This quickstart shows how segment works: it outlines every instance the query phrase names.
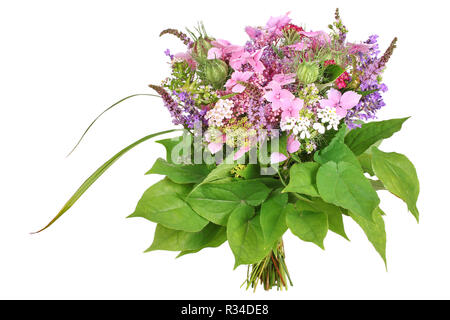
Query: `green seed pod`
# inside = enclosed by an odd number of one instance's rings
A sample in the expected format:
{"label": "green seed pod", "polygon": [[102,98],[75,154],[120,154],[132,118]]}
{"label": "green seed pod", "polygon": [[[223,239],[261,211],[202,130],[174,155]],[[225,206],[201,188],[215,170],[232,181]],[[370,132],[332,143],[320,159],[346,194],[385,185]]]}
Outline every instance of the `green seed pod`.
{"label": "green seed pod", "polygon": [[228,74],[228,65],[224,61],[217,59],[207,60],[204,66],[204,73],[206,81],[210,84],[215,88],[218,89],[222,88],[227,78]]}
{"label": "green seed pod", "polygon": [[196,60],[199,61],[206,59],[207,59],[208,52],[212,47],[211,43],[211,39],[207,38],[200,37],[194,44],[193,47],[193,55]]}
{"label": "green seed pod", "polygon": [[319,67],[316,63],[312,62],[304,62],[299,65],[299,66],[297,70],[297,77],[300,82],[304,84],[309,84],[313,83],[318,79],[319,75]]}

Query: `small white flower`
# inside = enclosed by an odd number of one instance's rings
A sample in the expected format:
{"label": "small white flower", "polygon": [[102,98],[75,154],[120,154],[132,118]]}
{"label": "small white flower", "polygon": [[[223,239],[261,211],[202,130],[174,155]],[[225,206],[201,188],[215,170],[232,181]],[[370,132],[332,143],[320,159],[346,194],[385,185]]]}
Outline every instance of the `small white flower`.
{"label": "small white flower", "polygon": [[320,134],[324,134],[325,132],[325,126],[323,124],[319,123],[315,123],[313,126],[313,130],[314,129],[320,133]]}

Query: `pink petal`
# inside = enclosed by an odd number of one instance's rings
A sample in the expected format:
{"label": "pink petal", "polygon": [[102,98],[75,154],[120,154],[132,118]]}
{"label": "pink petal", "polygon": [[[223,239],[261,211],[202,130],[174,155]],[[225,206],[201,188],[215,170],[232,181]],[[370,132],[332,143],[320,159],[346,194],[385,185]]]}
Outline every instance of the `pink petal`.
{"label": "pink petal", "polygon": [[341,99],[342,95],[339,91],[333,88],[329,90],[328,95],[328,99],[332,101],[334,105],[338,105]]}
{"label": "pink petal", "polygon": [[233,158],[234,162],[235,161],[242,157],[247,152],[251,149],[250,148],[249,146],[244,146],[240,148],[235,154]]}
{"label": "pink petal", "polygon": [[207,58],[210,59],[221,59],[223,55],[223,53],[222,49],[212,47],[214,48],[209,49]]}
{"label": "pink petal", "polygon": [[339,107],[336,108],[336,113],[341,119],[345,117],[347,113],[347,110],[343,108]]}
{"label": "pink petal", "polygon": [[337,104],[333,101],[327,99],[323,99],[319,101],[320,105],[322,108],[329,107],[336,107]]}
{"label": "pink petal", "polygon": [[289,153],[293,153],[297,152],[300,148],[300,142],[292,135],[288,137],[287,146],[287,150]]}
{"label": "pink petal", "polygon": [[343,94],[340,100],[340,106],[345,109],[350,109],[356,106],[359,102],[362,96],[353,91],[348,91]]}
{"label": "pink petal", "polygon": [[214,154],[221,150],[223,146],[223,143],[217,143],[213,142],[208,144],[208,148],[212,155],[213,154]]}
{"label": "pink petal", "polygon": [[261,35],[261,31],[255,28],[248,26],[245,29],[246,33],[250,36],[251,39],[256,39]]}
{"label": "pink petal", "polygon": [[287,158],[284,154],[277,152],[275,152],[271,154],[271,163],[273,164],[282,162],[286,160]]}
{"label": "pink petal", "polygon": [[232,92],[235,93],[241,93],[245,91],[246,87],[240,84],[237,84],[232,88]]}

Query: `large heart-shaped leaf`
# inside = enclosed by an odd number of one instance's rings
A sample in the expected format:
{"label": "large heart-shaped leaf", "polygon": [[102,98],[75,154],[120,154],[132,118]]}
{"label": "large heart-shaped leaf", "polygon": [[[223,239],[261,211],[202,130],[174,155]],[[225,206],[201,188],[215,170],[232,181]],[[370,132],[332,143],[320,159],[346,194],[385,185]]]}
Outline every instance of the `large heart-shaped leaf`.
{"label": "large heart-shaped leaf", "polygon": [[207,247],[217,247],[226,241],[226,228],[211,223],[198,232],[188,232],[170,229],[158,224],[155,233],[153,243],[146,251],[147,252],[158,250],[175,251],[193,251],[200,250]]}
{"label": "large heart-shaped leaf", "polygon": [[287,225],[294,235],[298,237],[302,240],[307,242],[311,242],[317,245],[324,250],[324,246],[323,242],[327,234],[328,230],[328,218],[326,214],[322,212],[302,211],[298,210],[290,203],[289,208],[286,214],[286,221]]}
{"label": "large heart-shaped leaf", "polygon": [[275,190],[271,195],[261,206],[260,218],[260,222],[265,241],[267,246],[271,247],[278,242],[287,229],[286,220],[286,214],[285,209],[287,205],[288,201],[288,194],[281,194],[279,190]]}
{"label": "large heart-shaped leaf", "polygon": [[328,217],[328,225],[330,230],[348,240],[349,240],[344,229],[342,208],[336,206],[325,202],[320,198],[314,198],[309,201],[301,200],[297,201],[296,206],[299,210],[303,211],[307,211],[318,212],[326,213]]}
{"label": "large heart-shaped leaf", "polygon": [[191,192],[187,198],[187,201],[198,214],[212,222],[221,225],[227,225],[228,218],[232,211],[242,204],[253,206],[257,206],[262,204],[269,194],[271,190],[265,185],[258,181],[250,181],[244,180],[228,181],[222,182],[221,180],[211,183],[203,184]]}
{"label": "large heart-shaped leaf", "polygon": [[375,174],[381,181],[386,189],[404,201],[407,205],[409,210],[418,221],[419,219],[419,213],[416,205],[420,189],[419,182],[416,170],[414,166],[405,155],[394,153],[387,153],[380,151],[377,147],[372,147],[372,164]]}
{"label": "large heart-shaped leaf", "polygon": [[317,184],[319,192],[324,201],[349,210],[355,214],[371,221],[372,219],[372,213],[379,204],[380,201],[376,192],[371,185],[371,184],[363,174],[361,169],[348,162],[329,162],[319,168],[317,176]]}
{"label": "large heart-shaped leaf", "polygon": [[318,169],[320,165],[315,162],[305,162],[301,163],[295,164],[290,168],[290,180],[288,186],[284,190],[284,192],[294,192],[298,193],[312,196],[316,197],[320,195],[317,190],[316,181],[316,177]]}
{"label": "large heart-shaped leaf", "polygon": [[135,210],[129,217],[142,217],[171,229],[192,232],[197,232],[203,229],[208,223],[208,221],[194,212],[188,204],[183,200],[192,189],[192,185],[184,184],[177,184],[166,178],[152,186],[144,193]]}
{"label": "large heart-shaped leaf", "polygon": [[230,247],[235,257],[235,268],[243,264],[253,264],[260,261],[270,252],[271,248],[266,248],[264,238],[260,223],[260,216],[254,214],[254,208],[246,205],[240,205],[234,209],[228,221],[227,228],[227,236]]}

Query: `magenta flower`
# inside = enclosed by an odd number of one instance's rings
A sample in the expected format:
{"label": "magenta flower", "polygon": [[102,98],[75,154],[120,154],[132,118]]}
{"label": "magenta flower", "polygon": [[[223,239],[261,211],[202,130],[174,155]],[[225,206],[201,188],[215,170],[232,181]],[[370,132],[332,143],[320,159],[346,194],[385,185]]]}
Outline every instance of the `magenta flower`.
{"label": "magenta flower", "polygon": [[264,95],[265,99],[272,103],[272,110],[276,111],[284,106],[290,105],[291,101],[295,99],[294,95],[289,91],[285,89],[281,89],[281,87],[275,87]]}
{"label": "magenta flower", "polygon": [[341,92],[335,89],[330,89],[328,93],[328,99],[324,99],[320,101],[321,108],[327,107],[331,107],[336,109],[336,113],[342,118],[346,116],[348,110],[356,106],[359,102],[362,96],[353,91],[347,91],[342,96]]}
{"label": "magenta flower", "polygon": [[243,72],[236,71],[232,74],[231,79],[230,79],[226,82],[225,87],[235,93],[241,93],[247,88],[241,84],[237,83],[239,82],[237,81],[246,82],[252,77],[254,73],[249,71]]}
{"label": "magenta flower", "polygon": [[187,52],[183,52],[175,54],[174,57],[175,59],[184,60],[185,60],[192,69],[194,69],[197,67],[197,63],[196,62],[192,57],[191,53],[189,51]]}
{"label": "magenta flower", "polygon": [[299,111],[303,108],[304,102],[304,101],[298,98],[296,98],[281,106],[282,112],[282,119],[289,118],[298,118],[299,116]]}

